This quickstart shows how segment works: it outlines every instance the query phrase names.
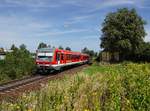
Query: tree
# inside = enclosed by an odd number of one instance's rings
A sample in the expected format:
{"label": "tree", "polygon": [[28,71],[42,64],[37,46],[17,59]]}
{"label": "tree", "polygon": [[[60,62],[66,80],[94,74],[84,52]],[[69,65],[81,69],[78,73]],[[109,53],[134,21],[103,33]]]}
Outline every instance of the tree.
{"label": "tree", "polygon": [[18,48],[13,44],[10,49],[13,50],[17,50]]}
{"label": "tree", "polygon": [[143,45],[143,47],[141,53],[138,55],[140,55],[139,58],[141,61],[146,61],[150,62],[150,42],[145,42]]}
{"label": "tree", "polygon": [[71,48],[70,47],[66,47],[65,50],[67,50],[71,51]]}
{"label": "tree", "polygon": [[135,9],[128,10],[127,8],[122,8],[124,9],[118,9],[118,11],[117,12],[109,13],[106,17],[102,25],[102,31],[101,42],[100,46],[105,50],[111,52],[119,52],[121,56],[129,57],[129,55],[131,55],[138,54],[141,49],[142,45],[144,41],[144,36],[145,38],[146,33],[144,29],[144,26],[146,23],[137,13]]}
{"label": "tree", "polygon": [[92,57],[97,56],[97,53],[92,50],[90,50],[86,47],[82,49],[81,52],[89,55]]}
{"label": "tree", "polygon": [[47,44],[46,44],[42,42],[41,42],[38,47],[38,49],[43,48],[47,48]]}
{"label": "tree", "polygon": [[49,48],[51,48],[51,45],[46,46]]}
{"label": "tree", "polygon": [[19,46],[20,50],[21,52],[22,50],[22,55],[23,53],[30,54],[30,53],[26,48],[26,46],[27,45],[23,44]]}
{"label": "tree", "polygon": [[22,50],[26,50],[26,45],[23,44],[18,47]]}
{"label": "tree", "polygon": [[58,46],[60,47],[58,48],[63,50],[64,48],[62,46]]}
{"label": "tree", "polygon": [[86,47],[82,49],[81,52],[84,53],[88,54],[89,52],[88,48]]}

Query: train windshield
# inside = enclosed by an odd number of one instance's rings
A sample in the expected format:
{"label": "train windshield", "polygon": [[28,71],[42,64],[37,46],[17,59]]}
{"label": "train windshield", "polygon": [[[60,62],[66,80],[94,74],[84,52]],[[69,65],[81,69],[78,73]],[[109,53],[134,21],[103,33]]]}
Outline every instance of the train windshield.
{"label": "train windshield", "polygon": [[48,61],[51,62],[52,60],[52,56],[38,56],[38,60],[44,61]]}
{"label": "train windshield", "polygon": [[46,61],[51,62],[53,57],[53,53],[54,49],[48,48],[40,48],[42,49],[38,49],[37,52],[37,59],[41,61]]}

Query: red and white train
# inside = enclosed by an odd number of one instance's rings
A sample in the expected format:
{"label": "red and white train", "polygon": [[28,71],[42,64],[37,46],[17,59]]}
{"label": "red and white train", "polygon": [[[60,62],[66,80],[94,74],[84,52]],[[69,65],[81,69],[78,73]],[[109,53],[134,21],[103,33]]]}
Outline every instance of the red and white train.
{"label": "red and white train", "polygon": [[50,48],[40,48],[42,49],[38,49],[36,55],[36,63],[38,70],[60,70],[62,67],[69,66],[77,64],[83,64],[88,62],[89,60],[89,55],[78,52],[76,52],[65,50]]}

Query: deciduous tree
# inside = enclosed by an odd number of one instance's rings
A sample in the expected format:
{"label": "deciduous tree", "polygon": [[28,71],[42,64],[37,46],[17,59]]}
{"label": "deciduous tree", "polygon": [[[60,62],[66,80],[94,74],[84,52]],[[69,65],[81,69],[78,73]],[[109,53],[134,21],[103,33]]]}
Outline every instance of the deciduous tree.
{"label": "deciduous tree", "polygon": [[144,36],[145,38],[146,33],[144,29],[144,25],[147,23],[142,19],[142,17],[138,15],[135,9],[132,9],[130,10],[126,8],[122,8],[124,9],[118,9],[118,11],[117,12],[109,13],[104,20],[103,24],[102,25],[102,34],[101,39],[100,37],[101,42],[100,46],[105,50],[112,52],[118,52],[121,54],[119,55],[123,55],[126,57],[133,54],[137,54],[141,51],[142,45],[144,41]]}
{"label": "deciduous tree", "polygon": [[71,51],[71,48],[70,47],[66,47],[65,50],[67,50]]}
{"label": "deciduous tree", "polygon": [[61,46],[58,47],[58,48],[63,50],[64,48]]}
{"label": "deciduous tree", "polygon": [[42,48],[46,48],[47,46],[48,45],[42,42],[38,45],[38,49]]}

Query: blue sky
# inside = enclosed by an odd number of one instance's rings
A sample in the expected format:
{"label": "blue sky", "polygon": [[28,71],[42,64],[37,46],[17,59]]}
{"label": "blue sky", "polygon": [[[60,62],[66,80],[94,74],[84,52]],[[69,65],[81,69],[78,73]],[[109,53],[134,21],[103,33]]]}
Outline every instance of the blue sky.
{"label": "blue sky", "polygon": [[23,43],[32,51],[35,51],[39,43],[42,42],[58,47],[60,45],[64,47],[69,46],[75,51],[79,51],[86,46],[90,49],[97,51],[101,50],[99,46],[100,42],[99,38],[101,35],[101,25],[106,15],[110,12],[116,11],[119,8],[125,8],[123,7],[131,8],[135,8],[139,15],[143,17],[143,19],[147,21],[147,25],[145,27],[147,34],[145,41],[150,41],[150,4],[149,0],[0,0],[0,47],[9,48],[12,44],[16,44],[18,46]]}

